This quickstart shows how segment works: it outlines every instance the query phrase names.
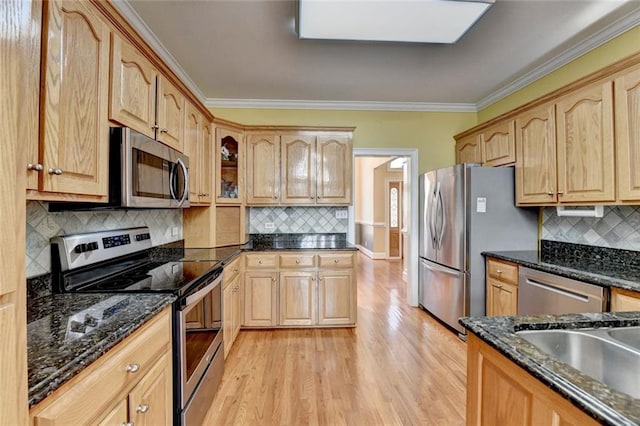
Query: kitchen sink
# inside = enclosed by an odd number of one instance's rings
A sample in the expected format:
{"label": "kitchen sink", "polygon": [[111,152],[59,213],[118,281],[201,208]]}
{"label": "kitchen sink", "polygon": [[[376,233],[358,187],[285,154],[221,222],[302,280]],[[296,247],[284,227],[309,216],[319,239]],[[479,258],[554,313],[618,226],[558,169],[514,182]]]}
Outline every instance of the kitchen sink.
{"label": "kitchen sink", "polygon": [[517,332],[520,337],[531,343],[550,356],[615,389],[636,398],[640,398],[640,382],[637,378],[640,368],[640,327],[625,327],[620,328],[585,329],[573,330],[529,330]]}

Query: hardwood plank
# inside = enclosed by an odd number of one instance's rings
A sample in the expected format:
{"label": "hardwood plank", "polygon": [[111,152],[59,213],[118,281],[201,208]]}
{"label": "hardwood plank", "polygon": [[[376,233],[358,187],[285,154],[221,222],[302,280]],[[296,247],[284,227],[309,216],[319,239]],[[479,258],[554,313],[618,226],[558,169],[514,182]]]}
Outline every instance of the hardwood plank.
{"label": "hardwood plank", "polygon": [[406,288],[401,278],[402,261],[372,260],[359,253],[358,266],[358,328],[254,330],[244,330],[240,332],[227,359],[222,383],[208,415],[206,425],[224,424],[335,425],[357,424],[372,425],[386,424],[463,425],[465,417],[466,347],[454,334],[421,310],[406,305]]}

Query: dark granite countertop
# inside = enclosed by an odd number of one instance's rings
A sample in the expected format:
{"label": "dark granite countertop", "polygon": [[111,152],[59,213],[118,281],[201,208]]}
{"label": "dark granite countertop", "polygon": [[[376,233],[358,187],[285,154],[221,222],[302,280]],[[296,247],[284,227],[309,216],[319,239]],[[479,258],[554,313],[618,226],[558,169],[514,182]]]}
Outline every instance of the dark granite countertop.
{"label": "dark granite countertop", "polygon": [[616,425],[640,425],[640,400],[615,390],[544,353],[535,346],[515,334],[518,331],[532,329],[568,329],[634,326],[640,325],[640,311],[619,313],[569,314],[557,315],[486,317],[461,318],[459,322],[466,328],[564,397],[603,424]]}
{"label": "dark granite countertop", "polygon": [[244,247],[245,251],[309,250],[343,250],[356,251],[359,249],[354,245],[346,241],[346,234],[252,234],[250,240]]}
{"label": "dark granite countertop", "polygon": [[[174,301],[175,296],[163,294],[55,294],[29,301],[27,306],[28,374],[28,401],[30,407],[41,401],[55,390],[136,330],[140,326]],[[93,312],[102,312],[106,309],[110,312],[111,316],[95,328],[83,334],[75,332],[71,320],[75,314],[83,318],[85,313],[91,313],[90,308],[97,309]]]}
{"label": "dark granite countertop", "polygon": [[482,255],[516,263],[526,267],[593,284],[605,287],[615,287],[640,292],[640,253],[632,251],[553,242],[542,240],[542,251],[508,251],[484,252]]}

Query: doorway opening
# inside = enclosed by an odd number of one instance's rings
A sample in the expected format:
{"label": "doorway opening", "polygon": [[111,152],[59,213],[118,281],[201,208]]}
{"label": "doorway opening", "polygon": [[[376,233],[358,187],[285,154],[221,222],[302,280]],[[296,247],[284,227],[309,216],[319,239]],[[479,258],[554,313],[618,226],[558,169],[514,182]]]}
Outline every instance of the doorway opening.
{"label": "doorway opening", "polygon": [[418,196],[417,192],[418,172],[418,153],[416,149],[390,149],[354,148],[354,205],[349,208],[349,222],[348,239],[359,247],[362,253],[372,259],[383,259],[402,261],[402,278],[407,286],[407,303],[412,306],[418,306],[418,264],[417,260],[418,240]]}

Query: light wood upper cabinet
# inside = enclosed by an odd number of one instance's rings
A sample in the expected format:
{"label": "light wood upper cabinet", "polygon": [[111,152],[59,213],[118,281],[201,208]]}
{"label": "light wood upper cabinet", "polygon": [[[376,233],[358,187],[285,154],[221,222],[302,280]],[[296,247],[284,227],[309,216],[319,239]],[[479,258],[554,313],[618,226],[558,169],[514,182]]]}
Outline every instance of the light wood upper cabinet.
{"label": "light wood upper cabinet", "polygon": [[244,136],[242,131],[235,129],[216,126],[216,132],[215,155],[215,171],[216,177],[215,181],[216,201],[217,204],[242,204],[244,197],[244,169],[242,166],[244,163]]}
{"label": "light wood upper cabinet", "polygon": [[558,201],[577,203],[615,201],[614,165],[613,104],[613,82],[607,81],[587,86],[561,98],[556,105],[557,131],[558,193]]}
{"label": "light wood upper cabinet", "polygon": [[40,174],[39,191],[107,197],[108,138],[109,126],[108,122],[109,40],[110,29],[90,3],[53,0],[45,3],[46,23],[44,38],[43,83],[41,97],[41,162],[43,169]]}
{"label": "light wood upper cabinet", "polygon": [[516,203],[521,204],[536,204],[553,203],[557,202],[556,153],[555,107],[550,103],[527,111],[520,115],[515,121],[516,154],[517,158],[516,169]]}
{"label": "light wood upper cabinet", "polygon": [[330,136],[318,136],[317,141],[317,164],[316,187],[317,194],[316,201],[319,204],[351,204],[352,200],[352,183],[353,179],[352,168],[352,151],[351,138],[347,136],[342,136],[332,135]]}
{"label": "light wood upper cabinet", "polygon": [[500,166],[515,163],[516,159],[514,132],[514,120],[509,120],[500,122],[484,130],[480,136],[483,154],[484,166]]}
{"label": "light wood upper cabinet", "polygon": [[315,175],[316,153],[316,137],[308,135],[282,135],[281,140],[282,193],[280,202],[284,204],[304,204],[315,203],[316,195],[316,182]]}
{"label": "light wood upper cabinet", "polygon": [[207,205],[211,203],[211,195],[212,175],[211,171],[212,163],[212,138],[211,125],[202,115],[197,108],[187,101],[186,103],[185,135],[184,138],[185,143],[184,150],[185,154],[189,157],[189,198],[192,205]]}
{"label": "light wood upper cabinet", "polygon": [[158,75],[157,69],[136,49],[113,32],[111,38],[111,94],[109,108],[109,119],[136,130],[150,137],[155,139],[156,127],[156,82]]}
{"label": "light wood upper cabinet", "polygon": [[456,164],[467,163],[483,163],[481,144],[479,135],[473,134],[460,139],[456,143]]}
{"label": "light wood upper cabinet", "polygon": [[280,315],[279,320],[279,325],[291,326],[292,325],[313,325],[317,323],[317,310],[316,273],[309,271],[302,272],[294,271],[288,271],[284,272],[280,272],[279,281],[279,290],[280,300],[279,311]]}
{"label": "light wood upper cabinet", "polygon": [[617,165],[618,196],[621,201],[640,201],[640,77],[640,66],[636,66],[618,76],[614,81],[615,95],[615,121],[616,131]]}
{"label": "light wood upper cabinet", "polygon": [[280,186],[280,136],[273,134],[247,134],[246,153],[247,153],[246,164],[246,200],[248,204],[278,204],[280,196],[279,192]]}
{"label": "light wood upper cabinet", "polygon": [[157,112],[157,123],[158,127],[157,140],[181,152],[184,148],[185,99],[181,92],[167,80],[160,75],[158,79]]}

